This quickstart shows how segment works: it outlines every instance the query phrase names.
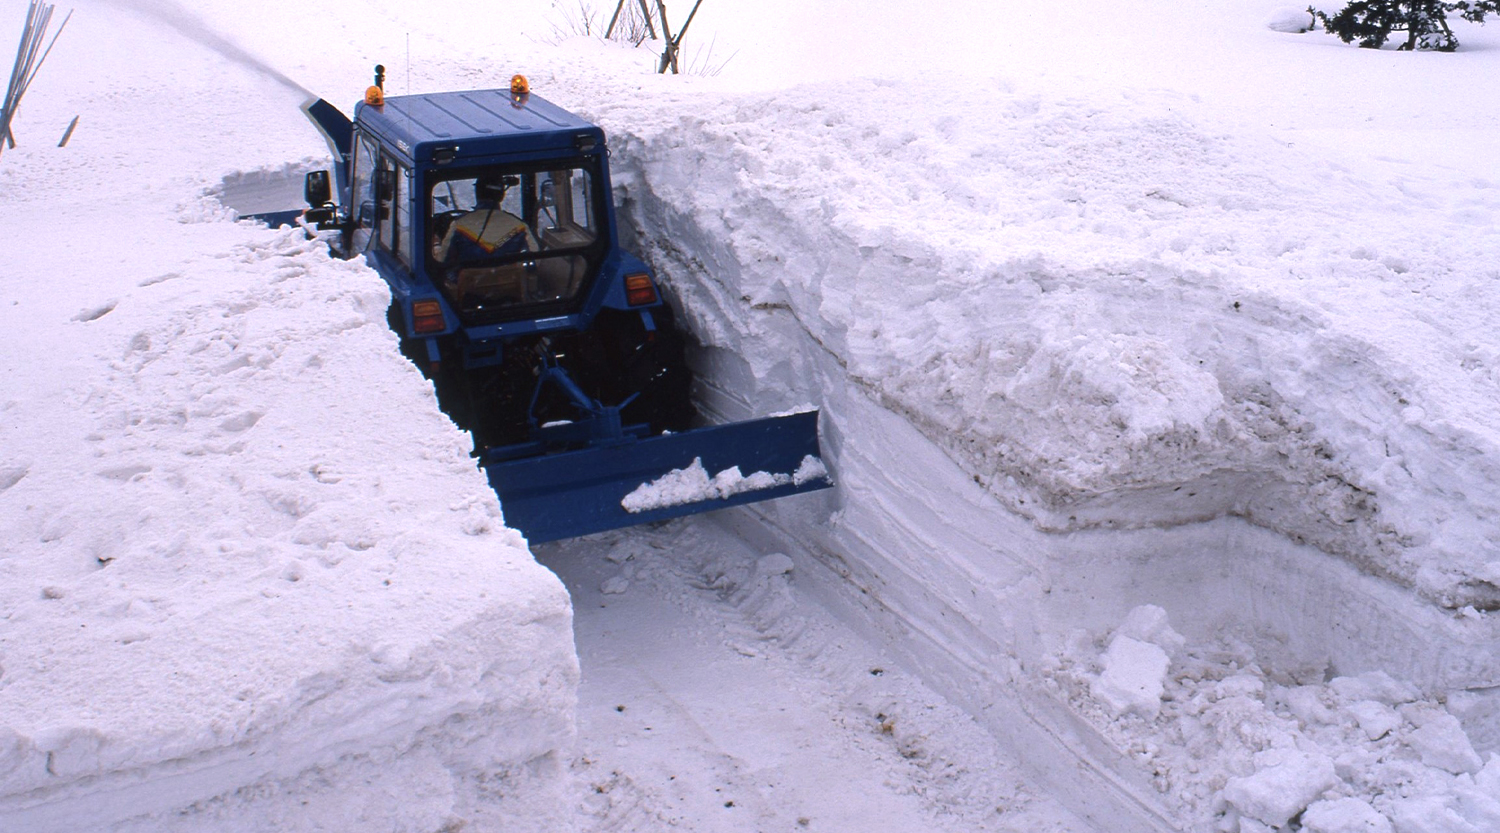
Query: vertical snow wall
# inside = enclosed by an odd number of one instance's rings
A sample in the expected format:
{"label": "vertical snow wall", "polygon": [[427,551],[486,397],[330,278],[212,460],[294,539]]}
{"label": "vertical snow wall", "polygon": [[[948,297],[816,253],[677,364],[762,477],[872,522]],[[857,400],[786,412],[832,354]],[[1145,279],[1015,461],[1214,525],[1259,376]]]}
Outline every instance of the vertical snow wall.
{"label": "vertical snow wall", "polygon": [[[79,170],[14,174],[0,216],[22,242],[3,310],[4,349],[29,361],[11,369],[6,390],[0,521],[6,544],[0,567],[0,829],[20,832],[382,829],[566,830],[573,820],[567,794],[578,672],[567,592],[503,522],[500,504],[468,455],[469,440],[440,413],[430,386],[400,354],[386,320],[388,289],[363,263],[338,261],[301,232],[236,224],[206,201],[175,208],[148,197],[120,213],[114,200],[95,201],[100,188],[86,155]],[[95,229],[118,247],[105,269],[87,272],[52,219],[60,211]],[[58,275],[83,277],[66,294],[53,291]]]}
{"label": "vertical snow wall", "polygon": [[[811,402],[822,407],[824,451],[840,486],[834,493],[741,513],[745,534],[767,536],[828,568],[827,600],[877,630],[906,659],[1065,787],[1082,773],[1109,798],[1077,809],[1152,830],[1192,825],[1081,709],[1052,673],[1081,637],[1105,635],[1139,605],[1159,605],[1189,642],[1218,646],[1290,687],[1381,670],[1435,696],[1486,691],[1500,682],[1500,633],[1481,611],[1496,603],[1479,523],[1500,500],[1490,481],[1500,448],[1477,423],[1491,413],[1438,419],[1445,377],[1423,378],[1401,339],[1372,330],[1321,297],[1370,291],[1348,263],[1368,255],[1313,248],[1296,229],[1344,198],[1280,186],[1274,149],[1241,147],[1166,115],[1130,115],[1085,101],[1052,102],[1004,88],[914,91],[879,81],[861,89],[802,89],[785,95],[639,112],[623,104],[605,112],[625,216],[705,345],[698,357],[704,405],[731,420]],[[1472,712],[1471,735],[1493,737],[1484,705]],[[1331,286],[1297,285],[1319,272]]]}

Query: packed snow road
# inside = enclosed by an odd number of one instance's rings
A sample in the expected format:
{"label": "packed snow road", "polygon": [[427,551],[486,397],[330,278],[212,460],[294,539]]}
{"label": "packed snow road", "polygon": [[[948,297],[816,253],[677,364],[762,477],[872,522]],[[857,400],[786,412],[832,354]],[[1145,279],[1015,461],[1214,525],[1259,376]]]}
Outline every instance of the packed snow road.
{"label": "packed snow road", "polygon": [[538,559],[562,577],[574,600],[574,630],[582,671],[578,711],[579,740],[572,766],[579,790],[580,830],[808,831],[1081,831],[1095,828],[1064,809],[970,717],[898,665],[874,640],[836,619],[807,586],[818,566],[758,548],[729,530],[718,516],[702,516],[655,528],[620,531],[536,548]]}

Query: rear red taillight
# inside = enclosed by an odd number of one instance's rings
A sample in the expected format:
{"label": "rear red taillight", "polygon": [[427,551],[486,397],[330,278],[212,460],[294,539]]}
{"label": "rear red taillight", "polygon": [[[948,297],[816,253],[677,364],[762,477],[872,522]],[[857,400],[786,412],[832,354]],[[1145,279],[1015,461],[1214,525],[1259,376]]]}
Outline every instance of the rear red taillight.
{"label": "rear red taillight", "polygon": [[439,301],[429,299],[417,301],[412,304],[412,325],[414,333],[423,334],[444,331],[446,325]]}
{"label": "rear red taillight", "polygon": [[633,274],[625,278],[626,301],[631,306],[638,306],[656,303],[658,299],[656,290],[649,276],[644,274]]}

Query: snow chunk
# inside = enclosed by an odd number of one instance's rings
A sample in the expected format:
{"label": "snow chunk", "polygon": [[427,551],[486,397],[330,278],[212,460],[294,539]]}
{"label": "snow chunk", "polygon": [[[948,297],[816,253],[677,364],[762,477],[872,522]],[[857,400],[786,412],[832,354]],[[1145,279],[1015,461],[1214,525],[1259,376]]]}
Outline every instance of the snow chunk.
{"label": "snow chunk", "polygon": [[617,575],[605,580],[601,585],[600,590],[603,595],[618,595],[627,592],[630,584],[629,580],[623,576]]}
{"label": "snow chunk", "polygon": [[1487,762],[1480,772],[1474,775],[1475,787],[1500,800],[1500,756],[1490,752]]}
{"label": "snow chunk", "polygon": [[761,557],[756,564],[756,570],[758,574],[766,576],[783,575],[790,573],[794,567],[794,561],[784,553],[773,553]]}
{"label": "snow chunk", "polygon": [[1289,6],[1283,6],[1275,9],[1268,15],[1265,24],[1270,30],[1286,33],[1303,33],[1309,31],[1313,28],[1313,19],[1311,14],[1304,8]]}
{"label": "snow chunk", "polygon": [[1314,802],[1304,812],[1301,821],[1304,833],[1392,833],[1393,829],[1389,820],[1366,802],[1357,798],[1342,798],[1340,799]]}
{"label": "snow chunk", "polygon": [[1473,748],[1457,718],[1446,712],[1433,709],[1412,709],[1411,717],[1418,726],[1406,738],[1407,742],[1420,756],[1424,764],[1455,774],[1480,772],[1483,762]]}
{"label": "snow chunk", "polygon": [[1171,657],[1175,657],[1186,643],[1186,639],[1174,630],[1169,624],[1167,612],[1158,605],[1140,605],[1131,610],[1124,621],[1115,631],[1115,637],[1126,636],[1161,647]]}
{"label": "snow chunk", "polygon": [[728,468],[710,477],[699,458],[695,458],[689,466],[671,471],[654,481],[643,484],[625,496],[620,503],[631,514],[717,499],[726,499],[737,494],[787,485],[800,485],[829,476],[827,469],[819,458],[807,454],[803,459],[796,471],[789,474],[761,472],[744,475],[737,466]]}
{"label": "snow chunk", "polygon": [[1337,722],[1336,714],[1322,702],[1323,686],[1277,687],[1276,696],[1304,726],[1329,725]]}
{"label": "snow chunk", "polygon": [[1284,827],[1291,818],[1306,808],[1324,792],[1339,782],[1333,760],[1323,754],[1277,749],[1258,753],[1255,757],[1258,770],[1250,776],[1231,778],[1225,786],[1223,797],[1242,814],[1275,828]]}
{"label": "snow chunk", "polygon": [[1173,657],[1186,643],[1186,639],[1171,628],[1166,611],[1161,607],[1148,604],[1134,607],[1115,631],[1108,650],[1101,659],[1103,671],[1091,686],[1094,695],[1105,702],[1116,715],[1133,712],[1152,720],[1159,713],[1165,678]]}
{"label": "snow chunk", "polygon": [[816,480],[827,479],[829,474],[827,469],[820,459],[811,455],[806,455],[799,465],[798,469],[792,473],[792,482],[796,485],[800,486]]}
{"label": "snow chunk", "polygon": [[1133,712],[1152,720],[1159,714],[1164,687],[1164,680],[1170,664],[1170,658],[1160,646],[1127,636],[1116,636],[1102,659],[1103,672],[1090,686],[1094,696],[1105,702],[1116,715]]}
{"label": "snow chunk", "polygon": [[1260,698],[1264,696],[1265,686],[1264,681],[1255,675],[1246,673],[1241,673],[1224,679],[1215,684],[1213,691],[1214,700],[1221,700],[1236,697]]}
{"label": "snow chunk", "polygon": [[1483,830],[1500,830],[1500,800],[1485,788],[1477,784],[1471,785],[1460,779],[1455,785],[1454,794],[1457,799],[1457,811],[1470,823]]}
{"label": "snow chunk", "polygon": [[1363,700],[1349,705],[1345,709],[1356,721],[1369,740],[1378,740],[1401,726],[1402,718],[1392,707],[1372,700]]}
{"label": "snow chunk", "polygon": [[1329,687],[1346,702],[1369,700],[1390,705],[1412,702],[1418,699],[1418,692],[1409,684],[1395,680],[1383,671],[1373,671],[1354,677],[1337,677],[1329,682]]}
{"label": "snow chunk", "polygon": [[1397,833],[1479,833],[1480,829],[1471,824],[1449,804],[1447,797],[1433,796],[1424,796],[1396,801],[1391,808],[1391,816]]}

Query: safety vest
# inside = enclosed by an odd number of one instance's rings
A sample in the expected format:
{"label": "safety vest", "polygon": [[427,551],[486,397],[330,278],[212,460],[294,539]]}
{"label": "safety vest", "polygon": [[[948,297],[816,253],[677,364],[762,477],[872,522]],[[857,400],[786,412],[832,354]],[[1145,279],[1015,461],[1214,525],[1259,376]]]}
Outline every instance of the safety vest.
{"label": "safety vest", "polygon": [[439,248],[438,259],[445,262],[470,260],[537,250],[536,241],[528,226],[516,216],[501,209],[477,209],[454,221]]}

